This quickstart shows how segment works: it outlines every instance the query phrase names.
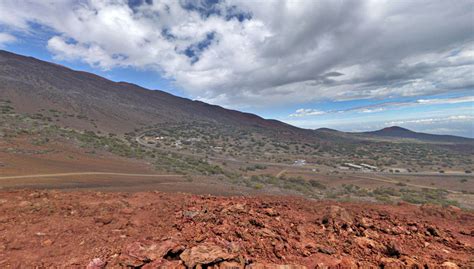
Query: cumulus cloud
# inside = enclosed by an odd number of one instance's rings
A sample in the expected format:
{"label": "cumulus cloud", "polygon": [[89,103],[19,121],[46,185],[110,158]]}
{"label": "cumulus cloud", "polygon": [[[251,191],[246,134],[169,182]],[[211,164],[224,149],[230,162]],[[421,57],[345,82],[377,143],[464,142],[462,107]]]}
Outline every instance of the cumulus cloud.
{"label": "cumulus cloud", "polygon": [[46,1],[0,0],[0,26],[15,32],[22,31],[34,34],[36,24],[52,30],[53,35],[48,42],[48,48],[58,59],[83,61],[98,68],[109,69],[120,66],[152,69],[172,80],[192,97],[230,107],[259,106],[329,100],[344,100],[401,96],[419,96],[472,88],[474,84],[472,73],[474,62],[474,39],[472,29],[472,2],[461,0],[454,3],[446,1],[335,1],[258,1],[236,0],[207,1],[145,0],[126,1],[96,0],[50,0]]}

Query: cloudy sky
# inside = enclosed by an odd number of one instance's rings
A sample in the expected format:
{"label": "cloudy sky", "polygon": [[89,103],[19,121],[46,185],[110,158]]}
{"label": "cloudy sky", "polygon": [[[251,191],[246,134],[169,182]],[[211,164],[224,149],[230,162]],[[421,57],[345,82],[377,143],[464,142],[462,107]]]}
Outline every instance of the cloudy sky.
{"label": "cloudy sky", "polygon": [[474,1],[372,0],[347,1],[339,0],[276,0],[207,0],[203,1],[169,0],[28,0],[1,0],[0,5],[0,48],[62,64],[70,67],[95,73],[116,81],[128,81],[153,89],[160,89],[182,96],[245,111],[256,113],[267,118],[274,118],[305,128],[326,127],[349,131],[362,131],[397,125],[425,132],[460,135],[474,137]]}

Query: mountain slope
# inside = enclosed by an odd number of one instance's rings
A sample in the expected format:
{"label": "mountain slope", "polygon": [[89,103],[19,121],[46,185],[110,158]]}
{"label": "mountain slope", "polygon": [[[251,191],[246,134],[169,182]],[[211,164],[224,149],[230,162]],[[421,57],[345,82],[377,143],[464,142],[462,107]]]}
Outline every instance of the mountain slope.
{"label": "mountain slope", "polygon": [[467,143],[473,143],[474,141],[473,139],[455,136],[449,135],[437,135],[418,132],[415,132],[408,129],[396,126],[388,127],[380,130],[362,133],[370,136],[391,138],[406,139],[415,139],[421,141],[428,142],[451,143],[460,143],[458,144]]}
{"label": "mountain slope", "polygon": [[450,136],[433,135],[413,132],[399,127],[392,127],[373,132],[359,133],[347,133],[325,128],[315,130],[301,129],[279,121],[264,119],[256,115],[227,109],[214,105],[175,96],[159,90],[149,90],[133,84],[124,82],[114,82],[90,73],[72,70],[60,65],[0,50],[0,100],[9,100],[18,112],[34,114],[52,112],[62,114],[54,119],[56,123],[63,126],[96,131],[116,133],[126,133],[138,128],[164,123],[199,122],[206,122],[215,123],[247,130],[256,130],[273,134],[276,138],[286,138],[293,140],[302,138],[307,141],[344,142],[351,143],[356,140],[378,138],[403,138],[416,139],[423,142],[458,143],[473,143],[473,139]]}
{"label": "mountain slope", "polygon": [[[41,110],[57,110],[72,115],[91,120],[104,131],[111,131],[126,132],[138,127],[166,122],[197,121],[206,121],[239,126],[274,130],[291,133],[305,131],[281,122],[273,120],[266,120],[256,115],[225,109],[221,107],[178,97],[159,90],[148,90],[133,84],[121,82],[114,82],[90,73],[77,71],[58,65],[0,50],[0,99],[10,100],[22,112],[35,113]],[[75,117],[58,122],[64,125],[78,128],[91,129],[90,125],[85,124]]]}

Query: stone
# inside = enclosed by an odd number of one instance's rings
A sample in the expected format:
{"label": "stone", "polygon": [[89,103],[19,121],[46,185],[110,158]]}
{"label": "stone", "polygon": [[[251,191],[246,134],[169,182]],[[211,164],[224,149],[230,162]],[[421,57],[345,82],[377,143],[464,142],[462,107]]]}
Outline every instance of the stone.
{"label": "stone", "polygon": [[141,267],[143,269],[183,269],[187,268],[182,264],[182,261],[176,260],[172,260],[172,261],[164,259],[159,259],[152,262],[148,263]]}
{"label": "stone", "polygon": [[264,210],[265,214],[271,217],[274,217],[279,216],[279,213],[273,209],[271,208],[267,208],[265,209]]}
{"label": "stone", "polygon": [[401,253],[402,255],[402,250],[400,245],[397,242],[393,242],[393,241],[386,245],[386,254],[391,257],[400,257]]}
{"label": "stone", "polygon": [[21,207],[25,207],[32,206],[32,203],[28,201],[23,201],[19,203],[20,208]]}
{"label": "stone", "polygon": [[247,269],[247,268],[250,269],[307,269],[307,267],[302,265],[282,265],[267,263],[254,263],[244,267]]}
{"label": "stone", "polygon": [[236,259],[238,255],[229,253],[222,248],[218,246],[211,244],[202,244],[183,251],[180,256],[181,259],[187,267],[193,268],[198,265],[205,265],[218,262],[225,261],[230,261]]}
{"label": "stone", "polygon": [[438,230],[434,227],[432,226],[428,226],[427,229],[428,234],[436,237],[440,235]]}
{"label": "stone", "polygon": [[95,224],[96,223],[103,225],[107,225],[109,224],[113,221],[113,217],[111,216],[96,216],[98,217],[94,217]]}
{"label": "stone", "polygon": [[108,263],[100,258],[95,258],[91,261],[90,261],[86,268],[87,269],[104,269],[106,265]]}
{"label": "stone", "polygon": [[392,258],[388,258],[384,257],[380,259],[380,262],[381,268],[388,269],[394,269],[405,268],[405,266],[403,262],[398,259]]}
{"label": "stone", "polygon": [[333,205],[328,207],[326,211],[327,211],[323,218],[323,224],[328,225],[326,224],[331,224],[339,227],[352,225],[353,223],[353,218],[351,214],[344,208],[337,206]]}
{"label": "stone", "polygon": [[146,262],[158,260],[164,257],[169,254],[177,254],[185,248],[179,244],[176,240],[172,239],[168,239],[159,243],[139,242],[135,242],[127,246],[120,257],[122,263],[128,266],[141,266]]}
{"label": "stone", "polygon": [[377,251],[381,251],[382,250],[382,246],[377,242],[371,239],[363,237],[356,237],[354,240],[354,241],[360,248],[367,249],[372,249]]}
{"label": "stone", "polygon": [[373,224],[372,220],[371,220],[367,218],[363,217],[359,219],[358,225],[362,227],[367,228],[371,227]]}
{"label": "stone", "polygon": [[244,269],[244,265],[241,264],[237,262],[222,262],[215,266],[215,268],[222,269]]}
{"label": "stone", "polygon": [[222,213],[244,213],[245,211],[245,205],[240,203],[237,203],[226,207],[221,210]]}
{"label": "stone", "polygon": [[458,269],[459,267],[458,265],[452,262],[446,261],[442,264],[441,263],[441,268],[444,269]]}

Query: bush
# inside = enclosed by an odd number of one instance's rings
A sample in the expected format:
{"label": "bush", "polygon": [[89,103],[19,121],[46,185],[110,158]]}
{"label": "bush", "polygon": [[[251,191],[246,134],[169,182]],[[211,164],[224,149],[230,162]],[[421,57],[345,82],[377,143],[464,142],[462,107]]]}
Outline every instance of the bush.
{"label": "bush", "polygon": [[402,192],[401,199],[407,202],[417,204],[425,204],[427,203],[445,205],[443,206],[452,205],[458,206],[459,205],[457,201],[447,199],[448,191],[440,189],[423,189],[420,191],[415,190],[401,189],[400,191]]}
{"label": "bush", "polygon": [[312,179],[308,181],[310,182],[309,183],[312,187],[323,190],[326,189],[326,186],[318,181],[313,179]]}

